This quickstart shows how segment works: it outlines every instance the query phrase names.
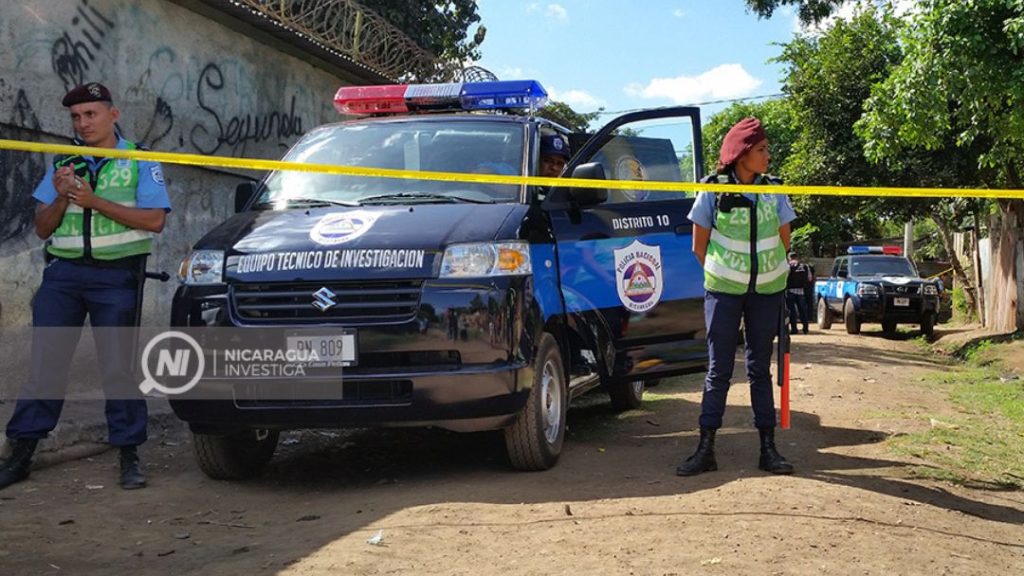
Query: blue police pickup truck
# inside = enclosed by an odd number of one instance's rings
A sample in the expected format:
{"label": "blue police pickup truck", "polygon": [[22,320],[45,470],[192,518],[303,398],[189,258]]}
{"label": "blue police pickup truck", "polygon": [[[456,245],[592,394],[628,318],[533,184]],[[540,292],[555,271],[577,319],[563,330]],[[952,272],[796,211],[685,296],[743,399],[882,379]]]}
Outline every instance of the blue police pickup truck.
{"label": "blue police pickup truck", "polygon": [[939,297],[942,287],[940,281],[922,279],[911,261],[903,255],[899,246],[850,246],[847,254],[835,259],[828,279],[816,281],[815,286],[818,325],[822,329],[830,329],[834,318],[843,321],[848,334],[859,334],[863,323],[880,323],[884,333],[893,334],[898,324],[919,324],[923,334],[930,336],[933,332],[939,310]]}
{"label": "blue police pickup truck", "polygon": [[[516,469],[537,470],[553,467],[562,450],[569,401],[592,389],[604,389],[617,410],[638,407],[647,384],[664,377],[701,369],[706,363],[702,270],[692,251],[692,224],[686,216],[694,200],[682,192],[656,192],[637,186],[588,188],[396,178],[283,170],[271,172],[261,182],[240,184],[235,197],[236,214],[200,238],[181,266],[170,323],[177,328],[223,328],[243,333],[279,328],[282,359],[294,358],[304,351],[319,350],[321,364],[302,373],[245,370],[203,378],[196,391],[169,397],[176,415],[191,426],[198,465],[210,477],[231,479],[255,475],[271,460],[281,431],[290,429],[433,425],[457,431],[503,430],[509,461]],[[573,153],[562,175],[599,180],[698,181],[702,164],[699,109],[680,107],[635,112],[615,119],[593,135],[577,134],[536,114],[547,94],[535,80],[460,84],[344,87],[335,95],[335,107],[351,119],[311,130],[283,157],[286,161],[381,170],[517,176],[540,176],[542,144],[556,134]]]}

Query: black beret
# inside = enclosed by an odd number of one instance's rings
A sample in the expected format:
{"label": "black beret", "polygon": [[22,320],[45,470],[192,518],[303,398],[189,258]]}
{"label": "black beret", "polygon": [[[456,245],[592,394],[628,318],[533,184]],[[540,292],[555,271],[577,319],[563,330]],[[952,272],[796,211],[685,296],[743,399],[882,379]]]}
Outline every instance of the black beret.
{"label": "black beret", "polygon": [[70,90],[64,97],[62,101],[63,106],[68,107],[78,104],[92,102],[112,102],[111,93],[106,87],[98,83],[93,82],[78,86]]}
{"label": "black beret", "polygon": [[541,146],[540,154],[543,156],[550,155],[556,155],[561,156],[568,160],[571,154],[568,143],[559,134],[543,135],[540,142]]}

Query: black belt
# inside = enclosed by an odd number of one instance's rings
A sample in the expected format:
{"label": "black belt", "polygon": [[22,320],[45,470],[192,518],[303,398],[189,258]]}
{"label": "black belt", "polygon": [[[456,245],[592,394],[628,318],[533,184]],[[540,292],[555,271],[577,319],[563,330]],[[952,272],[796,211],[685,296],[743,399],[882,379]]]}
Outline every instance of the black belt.
{"label": "black belt", "polygon": [[143,255],[137,255],[111,260],[101,260],[90,257],[72,258],[55,257],[59,260],[75,264],[100,268],[130,270],[136,271],[140,269],[145,256]]}

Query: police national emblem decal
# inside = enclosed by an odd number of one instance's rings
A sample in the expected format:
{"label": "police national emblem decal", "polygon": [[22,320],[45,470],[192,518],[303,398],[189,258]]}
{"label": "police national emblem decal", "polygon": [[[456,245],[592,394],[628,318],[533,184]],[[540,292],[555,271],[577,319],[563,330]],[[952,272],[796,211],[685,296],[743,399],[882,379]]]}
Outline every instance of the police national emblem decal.
{"label": "police national emblem decal", "polygon": [[663,290],[663,269],[660,251],[660,247],[647,245],[635,240],[629,246],[614,251],[616,276],[616,287],[619,298],[625,308],[634,312],[645,312],[653,308],[660,300]]}
{"label": "police national emblem decal", "polygon": [[357,210],[348,212],[326,214],[316,223],[310,231],[310,239],[320,245],[331,246],[348,242],[365,234],[372,226],[377,219],[378,215],[371,212]]}

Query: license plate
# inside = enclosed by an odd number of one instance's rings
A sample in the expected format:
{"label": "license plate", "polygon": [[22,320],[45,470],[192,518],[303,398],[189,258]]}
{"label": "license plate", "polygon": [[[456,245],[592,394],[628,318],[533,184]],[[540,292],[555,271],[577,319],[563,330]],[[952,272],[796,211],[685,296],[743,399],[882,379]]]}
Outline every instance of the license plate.
{"label": "license plate", "polygon": [[910,299],[905,297],[898,297],[894,299],[894,305],[897,306],[906,307],[910,305]]}
{"label": "license plate", "polygon": [[297,358],[303,358],[309,366],[322,366],[326,367],[339,366],[354,366],[357,362],[356,337],[355,333],[350,331],[341,331],[337,332],[313,334],[305,333],[298,333],[287,335],[286,344],[289,351],[294,351]]}

